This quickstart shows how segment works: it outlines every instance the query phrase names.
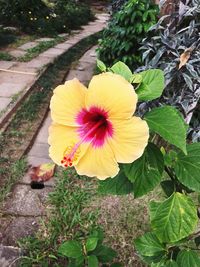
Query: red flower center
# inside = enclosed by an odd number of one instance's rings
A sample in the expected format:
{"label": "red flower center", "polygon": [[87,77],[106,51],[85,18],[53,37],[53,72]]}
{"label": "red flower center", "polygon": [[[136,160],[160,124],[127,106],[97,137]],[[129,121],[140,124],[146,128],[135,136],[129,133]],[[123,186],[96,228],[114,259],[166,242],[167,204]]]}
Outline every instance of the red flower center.
{"label": "red flower center", "polygon": [[100,108],[96,107],[92,107],[88,110],[84,109],[78,114],[77,118],[77,122],[80,126],[78,130],[81,139],[84,139],[84,142],[91,142],[94,147],[98,147],[103,145],[107,137],[111,137],[113,134],[113,128],[111,123],[108,119],[108,115],[106,111]]}
{"label": "red flower center", "polygon": [[91,107],[89,110],[83,109],[78,115],[76,119],[77,123],[80,125],[78,129],[78,133],[80,137],[80,141],[77,143],[71,146],[67,147],[64,153],[63,159],[61,160],[61,164],[66,167],[70,167],[73,166],[73,163],[79,156],[80,151],[79,150],[80,145],[85,142],[90,142],[93,146],[94,147],[102,147],[107,137],[112,137],[113,133],[113,128],[111,123],[108,119],[108,115],[106,111],[97,107]]}

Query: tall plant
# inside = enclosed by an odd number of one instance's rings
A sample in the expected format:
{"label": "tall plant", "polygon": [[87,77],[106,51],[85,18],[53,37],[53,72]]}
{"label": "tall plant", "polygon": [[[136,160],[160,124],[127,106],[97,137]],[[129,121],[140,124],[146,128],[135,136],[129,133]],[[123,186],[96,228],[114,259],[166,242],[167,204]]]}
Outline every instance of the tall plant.
{"label": "tall plant", "polygon": [[164,16],[160,18],[159,22],[150,29],[149,37],[143,40],[143,45],[141,48],[143,55],[143,60],[145,64],[145,69],[152,68],[160,68],[164,71],[166,82],[165,89],[162,97],[155,101],[148,103],[143,103],[140,107],[140,111],[148,110],[153,107],[163,104],[173,105],[179,109],[188,123],[191,121],[191,125],[189,133],[192,140],[199,140],[200,131],[198,123],[199,117],[194,118],[191,120],[195,108],[198,108],[198,103],[200,96],[200,67],[200,38],[199,34],[200,30],[200,2],[197,0],[190,0],[186,5],[181,0],[178,11],[169,16]]}
{"label": "tall plant", "polygon": [[[119,173],[116,177],[107,179],[103,181],[99,181],[99,192],[103,194],[125,195],[133,193],[136,199],[147,194],[159,185],[161,186],[163,193],[160,201],[151,201],[149,204],[149,211],[151,227],[151,231],[138,238],[134,241],[134,246],[142,260],[149,266],[154,267],[196,267],[200,266],[199,248],[200,232],[196,229],[199,222],[199,214],[198,210],[199,202],[198,193],[200,193],[200,178],[199,174],[200,162],[200,143],[187,144],[186,139],[187,126],[178,110],[170,105],[164,105],[154,108],[144,113],[144,119],[148,124],[151,133],[148,144],[142,156],[131,164],[121,164]],[[135,85],[136,91],[139,101],[151,101],[160,97],[164,88],[164,78],[162,70],[154,69],[140,72],[136,74],[132,74],[129,68],[121,62],[118,62],[108,70],[121,75]],[[106,66],[99,60],[98,65],[102,71],[106,71]],[[157,141],[158,136],[164,141],[161,146]]]}
{"label": "tall plant", "polygon": [[98,51],[100,59],[110,65],[120,60],[127,64],[130,68],[134,69],[142,63],[141,52],[139,51],[140,43],[145,36],[148,30],[152,25],[156,23],[157,19],[158,10],[158,6],[153,4],[150,0],[129,0],[123,7],[119,12],[115,13],[108,26],[108,28],[103,31],[102,39],[100,40],[99,45]]}

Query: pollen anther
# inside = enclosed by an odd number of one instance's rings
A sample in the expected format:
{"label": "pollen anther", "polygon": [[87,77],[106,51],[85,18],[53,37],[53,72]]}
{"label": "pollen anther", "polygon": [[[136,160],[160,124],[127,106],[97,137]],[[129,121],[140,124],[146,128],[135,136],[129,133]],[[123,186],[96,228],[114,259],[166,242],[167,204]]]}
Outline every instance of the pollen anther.
{"label": "pollen anther", "polygon": [[73,166],[73,162],[75,162],[78,158],[80,153],[80,149],[78,145],[77,147],[77,144],[74,144],[69,146],[65,149],[63,159],[62,158],[61,163],[64,167],[68,168],[66,167],[71,167]]}

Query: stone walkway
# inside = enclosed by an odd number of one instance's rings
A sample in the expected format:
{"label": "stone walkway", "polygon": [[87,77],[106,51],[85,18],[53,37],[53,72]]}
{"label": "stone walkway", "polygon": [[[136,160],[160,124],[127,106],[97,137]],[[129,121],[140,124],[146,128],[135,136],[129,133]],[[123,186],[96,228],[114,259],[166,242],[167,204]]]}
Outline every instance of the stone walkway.
{"label": "stone walkway", "polygon": [[[45,202],[49,192],[53,191],[54,183],[54,178],[45,183],[43,189],[32,189],[30,185],[31,179],[30,181],[29,172],[27,173],[20,182],[15,185],[12,195],[5,204],[3,208],[0,229],[0,243],[4,244],[0,247],[0,267],[8,267],[12,261],[19,257],[21,251],[9,246],[15,246],[17,245],[16,241],[20,238],[34,234],[38,227],[38,223],[45,215],[46,209]],[[28,162],[30,166],[37,166],[43,163],[51,162],[51,161],[48,155],[48,149],[49,147],[47,143],[48,133],[48,128],[51,122],[50,114],[49,113],[41,128],[30,151],[27,156]],[[96,65],[96,55],[95,53],[96,47],[93,47],[84,54],[79,61],[78,64],[71,69],[67,77],[67,80],[77,77],[82,82],[87,85],[93,74],[94,68]],[[6,258],[5,255],[9,255],[10,250],[11,256]],[[5,258],[4,259],[1,264],[1,257]]]}
{"label": "stone walkway", "polygon": [[[97,19],[93,22],[91,22],[87,25],[82,27],[82,30],[74,35],[69,37],[66,41],[58,44],[54,47],[47,50],[28,62],[2,61],[0,61],[0,129],[11,115],[14,108],[20,101],[27,92],[31,89],[31,87],[41,75],[48,65],[49,64],[54,62],[56,58],[66,52],[70,48],[76,44],[82,39],[102,30],[104,28],[109,17],[109,15],[105,13],[96,15]],[[25,44],[18,49],[21,52],[35,45],[34,42],[30,42]],[[37,41],[45,40],[43,38]]]}

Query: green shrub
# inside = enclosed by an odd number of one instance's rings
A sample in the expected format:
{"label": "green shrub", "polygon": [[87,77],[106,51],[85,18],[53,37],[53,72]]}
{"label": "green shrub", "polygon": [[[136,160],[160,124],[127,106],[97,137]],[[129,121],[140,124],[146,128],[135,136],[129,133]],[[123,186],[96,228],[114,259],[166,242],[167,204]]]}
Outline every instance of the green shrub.
{"label": "green shrub", "polygon": [[57,15],[57,22],[62,28],[63,26],[62,32],[65,28],[74,29],[78,28],[82,24],[86,24],[89,20],[93,18],[90,8],[86,5],[82,3],[77,3],[73,0],[68,1],[62,0],[57,0],[55,6],[55,12]]}
{"label": "green shrub", "polygon": [[85,24],[92,18],[92,14],[88,5],[76,3],[74,0],[67,1],[59,0],[51,4],[51,7],[41,0],[23,0],[25,1],[17,0],[18,1],[10,0],[0,0],[0,23],[6,25],[19,27],[22,31],[30,33],[38,33],[44,35],[50,34],[52,35],[57,33],[66,32],[78,28],[81,24]]}
{"label": "green shrub", "polygon": [[[164,71],[166,83],[165,84],[165,89],[162,97],[152,102],[142,104],[140,110],[143,112],[161,104],[166,104],[174,106],[180,110],[188,124],[190,121],[189,137],[194,141],[200,141],[199,114],[198,102],[200,97],[200,45],[200,4],[199,0],[190,0],[188,4],[183,4],[184,1],[180,1],[179,10],[171,15],[170,17],[163,16],[155,26],[153,26],[149,32],[149,36],[143,40],[143,45],[141,48],[145,65],[145,69],[154,68],[159,68]],[[196,110],[196,111],[193,119],[191,114]]]}
{"label": "green shrub", "polygon": [[152,4],[150,0],[129,0],[127,4],[125,4],[121,10],[114,15],[111,21],[108,26],[108,28],[104,30],[102,39],[100,41],[98,50],[100,59],[109,65],[110,65],[120,60],[127,64],[131,68],[133,69],[142,63],[140,50],[139,52],[140,43],[145,36],[150,26],[155,24],[157,17],[158,9],[157,5]]}
{"label": "green shrub", "polygon": [[14,26],[22,28],[23,30],[27,32],[32,30],[36,31],[40,22],[41,19],[44,19],[50,17],[51,10],[50,10],[42,0],[22,0],[24,1],[18,0],[0,0],[0,22],[6,25]]}

